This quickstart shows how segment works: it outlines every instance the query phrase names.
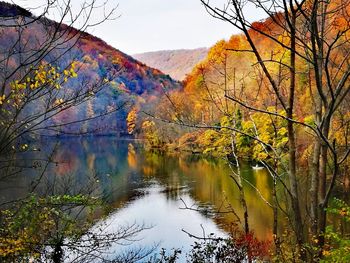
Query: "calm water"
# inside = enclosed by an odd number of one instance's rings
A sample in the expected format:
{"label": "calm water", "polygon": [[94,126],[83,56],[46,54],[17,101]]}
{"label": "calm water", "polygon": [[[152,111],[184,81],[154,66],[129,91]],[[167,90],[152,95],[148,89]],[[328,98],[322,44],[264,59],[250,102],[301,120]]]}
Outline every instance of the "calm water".
{"label": "calm water", "polygon": [[[164,155],[144,151],[137,141],[118,140],[111,137],[91,137],[83,139],[77,138],[62,139],[57,142],[53,140],[48,140],[38,145],[31,145],[42,151],[24,153],[22,164],[24,173],[12,178],[1,185],[1,202],[21,197],[30,189],[43,193],[59,193],[69,190],[70,192],[91,191],[95,194],[103,197],[105,201],[112,205],[113,209],[104,222],[108,224],[108,231],[112,231],[122,225],[137,223],[153,227],[140,233],[138,240],[131,246],[149,246],[159,243],[159,247],[170,248],[181,248],[185,251],[189,250],[194,240],[181,230],[185,230],[195,235],[203,236],[203,228],[206,234],[214,233],[220,236],[225,235],[228,226],[234,219],[233,214],[214,215],[208,211],[221,209],[223,212],[230,204],[238,214],[242,216],[242,210],[239,204],[239,195],[237,189],[229,175],[231,171],[224,161],[185,155]],[[272,209],[261,199],[262,195],[266,201],[271,201],[270,191],[272,182],[265,170],[254,170],[248,165],[244,165],[241,172],[251,185],[247,183],[245,190],[249,213],[249,222],[251,227],[260,239],[270,240],[272,233]],[[200,212],[182,209],[184,205],[183,200],[189,206],[204,208]],[[126,249],[126,246],[116,246],[111,247],[109,252],[116,253]],[[45,161],[53,150],[52,163],[46,167]],[[37,181],[39,172],[43,175]],[[260,189],[259,195],[254,188]],[[33,162],[36,168],[32,170]]]}

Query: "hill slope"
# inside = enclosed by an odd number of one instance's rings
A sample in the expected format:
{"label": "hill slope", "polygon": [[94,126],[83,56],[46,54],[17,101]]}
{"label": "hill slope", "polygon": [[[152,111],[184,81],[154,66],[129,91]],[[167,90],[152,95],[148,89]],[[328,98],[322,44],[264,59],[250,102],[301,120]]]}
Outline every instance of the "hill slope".
{"label": "hill slope", "polygon": [[[66,25],[57,23],[43,17],[38,18],[29,12],[18,6],[6,3],[0,1],[0,44],[0,53],[3,57],[0,61],[0,68],[4,69],[5,74],[0,77],[1,86],[6,86],[5,95],[10,94],[9,83],[26,78],[39,66],[38,61],[42,64],[49,64],[62,69],[67,68],[72,61],[76,65],[78,77],[68,80],[61,92],[55,95],[58,99],[80,91],[85,92],[97,85],[104,86],[89,100],[83,101],[77,106],[64,110],[50,119],[50,125],[55,125],[55,133],[84,133],[88,132],[109,134],[114,133],[125,133],[127,129],[126,124],[126,116],[135,103],[140,107],[146,107],[149,102],[156,101],[163,89],[177,89],[180,84],[158,70],[149,67],[117,49],[112,47],[99,38]],[[47,106],[49,97],[41,103],[36,102],[29,105],[20,118],[24,119],[29,115],[40,114]],[[91,121],[67,126],[61,125],[65,123],[71,123],[88,117]],[[17,71],[19,65],[28,65],[28,67],[23,67]],[[111,114],[104,114],[112,109],[116,110]],[[93,118],[98,115],[104,115],[104,118]],[[120,109],[121,105],[126,105]]]}
{"label": "hill slope", "polygon": [[156,68],[169,75],[173,78],[179,80],[183,80],[187,74],[189,74],[195,65],[201,61],[207,56],[208,50],[207,48],[199,48],[190,50],[188,49],[159,51],[142,53],[133,55],[135,58],[149,66]]}

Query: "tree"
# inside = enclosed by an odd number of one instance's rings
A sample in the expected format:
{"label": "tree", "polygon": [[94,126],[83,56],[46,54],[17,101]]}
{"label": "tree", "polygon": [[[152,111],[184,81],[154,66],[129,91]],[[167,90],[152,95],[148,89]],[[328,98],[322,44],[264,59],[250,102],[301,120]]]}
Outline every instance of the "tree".
{"label": "tree", "polygon": [[[3,3],[4,14],[0,19],[0,25],[3,35],[7,35],[7,39],[2,38],[3,46],[1,60],[2,73],[0,77],[0,111],[1,125],[0,140],[1,144],[0,153],[7,151],[25,136],[30,136],[43,130],[52,131],[71,123],[58,123],[52,122],[56,116],[65,112],[70,108],[78,106],[90,98],[103,88],[109,79],[93,80],[95,79],[83,80],[78,84],[76,79],[73,88],[71,79],[76,77],[80,69],[75,62],[78,56],[70,53],[72,49],[84,35],[84,30],[93,25],[88,22],[98,7],[96,1],[84,2],[78,14],[73,13],[71,0],[64,4],[59,1],[49,1],[40,15],[36,16],[16,6]],[[60,13],[61,17],[55,22],[44,18],[50,12]],[[112,17],[113,9],[94,24],[99,24]],[[37,30],[36,37],[31,36],[30,30]],[[75,30],[74,25],[81,23],[80,27]],[[73,121],[81,122],[86,119],[79,119]],[[97,115],[88,118],[97,118]],[[69,21],[68,25],[63,23]]]}
{"label": "tree", "polygon": [[[33,194],[7,208],[0,211],[0,239],[1,243],[0,248],[0,258],[2,262],[8,262],[33,260],[35,262],[51,262],[58,263],[67,261],[74,262],[90,262],[96,260],[103,259],[110,245],[114,243],[123,244],[128,244],[138,236],[136,235],[148,227],[134,224],[121,226],[114,232],[109,233],[105,229],[109,226],[102,222],[96,224],[95,217],[96,210],[104,207],[101,201],[90,191],[94,188],[94,180],[88,184],[88,187],[81,190],[81,193],[40,196]],[[152,252],[154,248],[145,248],[122,255],[115,255],[115,259],[126,262],[134,260],[139,260],[147,256]]]}
{"label": "tree", "polygon": [[134,130],[135,131],[137,119],[137,110],[136,108],[132,108],[128,114],[127,117],[126,121],[127,121],[128,132],[129,134],[133,134]]}
{"label": "tree", "polygon": [[[123,106],[117,105],[96,113],[90,104],[87,114],[77,119],[66,118],[73,110],[78,111],[80,106],[91,99],[108,84],[113,76],[105,74],[103,78],[81,78],[78,73],[82,69],[81,54],[73,52],[75,47],[86,35],[85,30],[112,18],[114,8],[99,20],[90,21],[97,9],[104,9],[106,3],[101,5],[94,0],[83,2],[77,14],[73,12],[72,1],[46,1],[42,13],[36,17],[30,12],[12,4],[1,3],[0,28],[0,40],[2,44],[0,48],[0,166],[1,181],[26,170],[17,162],[23,152],[39,150],[33,148],[30,143],[42,134],[51,135],[62,132],[62,127],[70,126],[98,118],[116,111]],[[38,262],[62,262],[69,254],[75,261],[88,262],[104,256],[98,250],[108,247],[111,243],[129,241],[145,227],[137,225],[123,226],[115,233],[103,233],[103,228],[92,230],[96,223],[95,213],[97,208],[101,209],[101,203],[93,188],[87,187],[74,191],[72,184],[64,185],[48,185],[46,193],[42,194],[36,193],[37,187],[42,182],[48,166],[52,161],[52,152],[45,160],[33,160],[33,165],[28,168],[37,172],[37,177],[31,186],[26,197],[1,204],[0,217],[0,247],[1,261],[8,262],[34,260]],[[139,250],[120,257],[116,256],[116,260],[136,260],[148,254],[148,250]],[[56,22],[49,20],[45,16],[52,12],[60,15]],[[120,69],[116,67],[112,74],[118,73]],[[86,131],[76,131],[76,135]]]}
{"label": "tree", "polygon": [[[159,117],[163,121],[187,127],[208,130],[199,134],[198,144],[205,143],[204,152],[229,156],[234,160],[233,165],[238,165],[235,154],[248,156],[263,164],[269,170],[274,182],[273,192],[274,202],[271,207],[274,211],[274,235],[276,248],[281,237],[277,230],[277,213],[286,214],[291,221],[291,225],[301,260],[319,260],[324,249],[324,234],[326,229],[327,209],[329,198],[333,195],[337,180],[344,176],[349,153],[347,125],[350,74],[349,45],[349,16],[348,1],[331,1],[326,3],[317,1],[226,1],[226,5],[220,6],[209,0],[200,0],[208,12],[213,16],[229,23],[240,30],[243,34],[233,37],[228,41],[220,41],[210,50],[207,59],[201,62],[185,80],[184,94],[189,102],[189,111],[194,118],[189,118],[173,100],[171,96],[166,96],[175,112],[167,118]],[[251,23],[248,19],[247,12],[255,6],[268,17],[263,21]],[[280,206],[277,190],[280,185],[287,197],[287,211]],[[308,190],[309,186],[311,195],[307,197],[305,205],[301,193]],[[319,248],[317,252],[307,249],[311,244]],[[340,139],[338,130],[345,135],[347,139]],[[288,175],[285,181],[284,174]]]}
{"label": "tree", "polygon": [[[322,252],[326,222],[326,209],[335,184],[336,179],[339,175],[339,167],[347,158],[348,150],[341,149],[329,132],[336,112],[348,96],[349,90],[349,55],[343,52],[349,47],[348,37],[349,25],[345,21],[349,21],[347,6],[347,1],[333,1],[325,3],[317,1],[230,1],[222,8],[216,6],[209,1],[201,1],[211,15],[227,22],[242,31],[249,45],[248,49],[233,48],[228,50],[235,52],[254,54],[255,60],[268,84],[268,88],[276,101],[276,105],[287,113],[283,116],[276,111],[267,110],[231,95],[225,94],[228,99],[246,109],[284,119],[287,123],[289,150],[288,173],[290,198],[293,215],[294,228],[302,259],[306,260],[305,245],[307,241],[306,230],[303,226],[302,219],[303,212],[300,205],[299,192],[299,174],[297,130],[300,130],[299,126],[304,127],[310,131],[314,137],[313,166],[311,180],[311,195],[309,209],[311,217],[311,225],[313,236],[319,236],[317,243]],[[311,93],[308,99],[308,105],[313,105],[314,124],[310,125],[305,122],[299,121],[302,117],[297,115],[300,102],[298,96],[303,90],[299,81],[302,77],[298,70],[306,65],[309,69],[309,88]],[[268,18],[264,23],[250,23],[246,15],[247,8],[254,6],[263,11]],[[267,55],[261,48],[260,41],[268,41],[276,49]],[[329,157],[332,161],[331,172],[331,180],[327,180],[327,166]],[[289,77],[282,79],[284,72],[289,72]],[[279,69],[276,75],[275,67]]]}

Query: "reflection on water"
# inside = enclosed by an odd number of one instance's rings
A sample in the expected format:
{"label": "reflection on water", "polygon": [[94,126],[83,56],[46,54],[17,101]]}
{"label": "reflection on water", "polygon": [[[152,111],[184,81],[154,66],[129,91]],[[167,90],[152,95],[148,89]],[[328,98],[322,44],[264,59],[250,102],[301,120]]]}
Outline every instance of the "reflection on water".
{"label": "reflection on water", "polygon": [[[188,249],[192,241],[181,229],[200,235],[202,234],[201,223],[208,234],[212,232],[222,235],[227,225],[235,219],[234,214],[223,214],[213,217],[193,211],[178,209],[184,206],[180,199],[184,199],[189,207],[196,202],[216,210],[227,210],[228,205],[234,208],[235,212],[242,216],[242,210],[239,203],[239,195],[238,190],[230,176],[230,169],[223,161],[206,159],[198,156],[174,155],[165,155],[144,151],[139,143],[135,141],[118,140],[112,137],[91,137],[82,139],[78,138],[62,139],[58,142],[47,140],[34,147],[43,149],[39,152],[31,152],[24,154],[23,167],[30,167],[32,163],[31,159],[45,159],[53,152],[51,164],[46,168],[43,160],[37,169],[27,169],[21,174],[2,184],[1,193],[2,201],[20,197],[35,184],[35,190],[42,193],[60,191],[60,184],[66,190],[82,189],[87,182],[95,181],[95,193],[103,196],[104,200],[114,207],[114,212],[106,219],[112,221],[111,228],[115,227],[126,222],[136,222],[154,226],[153,228],[142,233],[143,239],[138,243],[144,245],[162,242],[160,246],[167,248],[182,247]],[[243,177],[252,185],[246,184],[245,192],[249,211],[249,218],[251,227],[260,239],[271,239],[272,219],[272,210],[260,196],[264,197],[267,202],[271,201],[271,191],[272,183],[270,178],[265,170],[252,170],[248,164],[241,167]],[[41,171],[44,175],[39,184],[34,183]],[[260,191],[259,195],[254,187]]]}
{"label": "reflection on water", "polygon": [[[219,236],[225,236],[225,233],[210,219],[195,211],[178,209],[183,206],[182,202],[177,198],[170,198],[165,192],[165,188],[158,185],[154,185],[144,189],[145,195],[129,203],[124,207],[112,214],[105,222],[108,225],[107,232],[112,232],[117,230],[120,225],[128,225],[135,223],[139,225],[151,226],[151,228],[143,231],[137,236],[133,238],[138,241],[134,242],[129,246],[114,245],[108,251],[110,255],[124,253],[129,250],[136,250],[141,247],[153,247],[155,244],[167,249],[170,253],[171,248],[179,248],[183,251],[182,256],[189,251],[194,241],[183,230],[188,231],[192,234],[201,237],[203,236],[203,228],[207,234],[215,233]],[[186,202],[194,202],[188,193],[182,192],[178,195]]]}

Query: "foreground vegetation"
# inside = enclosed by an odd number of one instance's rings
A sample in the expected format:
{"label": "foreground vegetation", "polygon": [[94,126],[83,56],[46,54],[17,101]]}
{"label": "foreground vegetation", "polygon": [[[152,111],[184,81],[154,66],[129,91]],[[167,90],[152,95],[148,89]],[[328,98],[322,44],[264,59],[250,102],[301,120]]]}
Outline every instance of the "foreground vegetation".
{"label": "foreground vegetation", "polygon": [[[350,186],[348,170],[350,149],[349,144],[350,40],[350,4],[348,0],[321,1],[272,1],[270,5],[263,1],[229,1],[223,10],[213,5],[211,1],[200,1],[211,15],[227,22],[242,31],[241,35],[232,36],[229,41],[220,41],[210,50],[206,59],[195,67],[183,83],[183,89],[164,89],[164,95],[159,101],[150,96],[156,107],[146,107],[140,98],[136,99],[124,119],[129,134],[144,138],[148,148],[167,149],[185,149],[194,153],[210,154],[226,159],[231,168],[232,183],[237,187],[242,213],[237,215],[241,224],[228,239],[209,237],[197,242],[188,256],[190,262],[218,262],[265,260],[289,262],[348,262],[350,245],[348,226],[350,211],[347,198]],[[15,39],[11,52],[4,50],[1,62],[4,70],[0,85],[0,129],[1,181],[29,169],[37,170],[39,178],[25,198],[1,204],[0,238],[1,260],[5,262],[30,260],[62,262],[64,256],[73,255],[78,262],[86,262],[103,257],[93,251],[131,237],[146,226],[129,226],[110,236],[90,231],[96,223],[96,208],[101,205],[93,187],[72,191],[69,185],[48,185],[46,194],[38,195],[34,193],[52,160],[50,155],[46,160],[34,160],[32,167],[24,167],[17,161],[18,154],[37,150],[27,143],[43,131],[50,133],[72,132],[79,123],[79,134],[86,134],[91,127],[80,123],[106,116],[121,109],[116,103],[105,105],[106,109],[95,112],[91,99],[108,85],[115,85],[112,78],[103,72],[96,78],[79,78],[79,69],[84,71],[84,64],[94,65],[94,61],[86,56],[82,64],[74,57],[66,60],[62,68],[58,62],[79,40],[85,27],[75,30],[61,23],[53,23],[42,18],[51,7],[58,7],[52,2],[40,17],[34,17],[17,8],[24,16],[1,17],[2,27],[11,29]],[[265,168],[273,179],[272,193],[272,245],[255,239],[250,225],[246,194],[240,169],[242,159],[248,159]],[[31,41],[24,37],[28,26],[37,23],[41,26],[54,25],[33,48]],[[260,9],[269,17],[265,21],[250,23],[244,11],[252,5]],[[116,257],[115,262],[143,260],[153,249]],[[153,259],[159,262],[174,262],[181,251],[175,250],[173,255],[162,254]],[[168,77],[160,76],[162,80],[154,87],[161,90],[166,83],[172,83]],[[286,217],[290,226],[281,231],[280,215]],[[123,81],[118,88],[105,102],[120,94],[120,89],[126,90]],[[82,13],[90,14],[95,5],[84,5]],[[70,14],[70,4],[59,7],[64,15]],[[79,118],[73,121],[65,115],[73,110]],[[124,62],[121,67],[132,73],[132,64]],[[85,104],[85,112],[78,108]],[[115,75],[121,69],[114,68]]]}

